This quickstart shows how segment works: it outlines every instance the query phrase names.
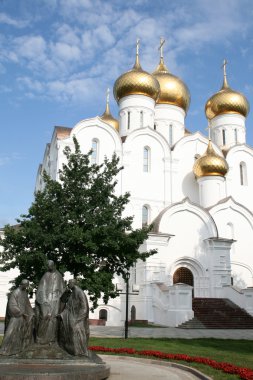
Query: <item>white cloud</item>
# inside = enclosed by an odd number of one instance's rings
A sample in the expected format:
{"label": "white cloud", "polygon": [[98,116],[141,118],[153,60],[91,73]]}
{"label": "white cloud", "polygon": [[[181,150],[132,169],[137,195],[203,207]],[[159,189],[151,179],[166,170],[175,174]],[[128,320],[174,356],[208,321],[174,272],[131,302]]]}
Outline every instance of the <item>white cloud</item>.
{"label": "white cloud", "polygon": [[[123,72],[133,66],[135,55],[135,42],[137,37],[141,38],[141,63],[144,70],[153,71],[158,62],[159,56],[158,47],[160,35],[166,37],[165,52],[166,61],[170,70],[180,76],[185,64],[181,57],[186,51],[197,52],[208,43],[224,45],[238,35],[238,30],[246,32],[250,24],[238,1],[230,0],[228,8],[226,1],[213,0],[212,5],[209,1],[197,0],[191,2],[183,1],[167,3],[160,9],[149,6],[150,2],[140,0],[138,4],[132,1],[122,5],[117,1],[87,0],[54,0],[53,5],[48,7],[50,12],[57,12],[57,22],[52,23],[46,33],[42,28],[36,35],[29,35],[25,34],[18,37],[9,36],[0,40],[1,47],[2,65],[9,60],[23,68],[26,72],[18,78],[18,83],[28,96],[44,96],[61,101],[78,101],[85,96],[96,97],[98,92],[98,86],[101,91],[110,84]],[[46,5],[50,0],[43,0]]]}
{"label": "white cloud", "polygon": [[57,38],[58,36],[59,41],[69,44],[74,45],[79,45],[80,43],[80,37],[78,36],[79,32],[79,29],[72,27],[69,25],[65,23],[64,24],[58,25],[57,24],[56,33]]}
{"label": "white cloud", "polygon": [[[57,101],[62,103],[66,102],[77,103],[83,103],[84,99],[88,98],[90,102],[97,101],[101,93],[102,88],[101,83],[93,78],[87,78],[81,75],[78,77],[74,77],[66,78],[63,80],[56,80],[42,81],[34,80],[28,77],[19,77],[17,80],[23,91],[26,97],[31,98],[38,96],[42,98],[46,98],[50,100]],[[96,92],[91,91],[94,88],[96,88]]]}
{"label": "white cloud", "polygon": [[32,91],[38,93],[43,93],[43,92],[45,89],[45,87],[42,82],[38,81],[39,80],[34,80],[28,77],[20,77],[18,78],[17,79],[18,83],[24,88]]}
{"label": "white cloud", "polygon": [[65,62],[71,61],[80,60],[81,56],[81,52],[78,46],[72,46],[68,44],[61,42],[56,42],[58,43],[51,44],[50,49],[51,47],[51,53],[55,60],[62,60]]}
{"label": "white cloud", "polygon": [[1,12],[0,15],[0,24],[5,24],[16,27],[17,28],[22,28],[28,25],[28,21],[22,20],[17,20],[11,17],[6,14]]}
{"label": "white cloud", "polygon": [[14,39],[14,46],[16,53],[19,57],[26,58],[28,59],[41,61],[45,56],[46,51],[46,47],[47,45],[45,40],[42,36],[38,35],[36,36],[26,36],[18,37]]}
{"label": "white cloud", "polygon": [[17,153],[12,153],[9,155],[0,155],[0,166],[4,166],[8,164],[12,161],[20,159],[22,157]]}

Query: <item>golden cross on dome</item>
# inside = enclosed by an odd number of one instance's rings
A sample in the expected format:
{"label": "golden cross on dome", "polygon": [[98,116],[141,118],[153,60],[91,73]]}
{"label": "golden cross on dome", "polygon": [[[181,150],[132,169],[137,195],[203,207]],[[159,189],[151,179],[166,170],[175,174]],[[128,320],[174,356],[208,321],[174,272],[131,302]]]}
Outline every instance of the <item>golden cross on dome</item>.
{"label": "golden cross on dome", "polygon": [[165,42],[165,39],[162,37],[160,37],[160,45],[158,49],[159,51],[160,49],[160,58],[163,58],[163,46]]}
{"label": "golden cross on dome", "polygon": [[228,63],[228,62],[225,58],[221,67],[222,69],[223,67],[224,78],[226,75],[226,66]]}
{"label": "golden cross on dome", "polygon": [[208,138],[210,142],[211,140],[211,128],[210,121],[208,118],[208,127],[205,129],[208,130]]}
{"label": "golden cross on dome", "polygon": [[106,103],[109,104],[110,90],[111,89],[107,88],[106,95]]}
{"label": "golden cross on dome", "polygon": [[139,53],[140,43],[140,39],[138,38],[137,37],[136,46],[136,54],[138,57]]}

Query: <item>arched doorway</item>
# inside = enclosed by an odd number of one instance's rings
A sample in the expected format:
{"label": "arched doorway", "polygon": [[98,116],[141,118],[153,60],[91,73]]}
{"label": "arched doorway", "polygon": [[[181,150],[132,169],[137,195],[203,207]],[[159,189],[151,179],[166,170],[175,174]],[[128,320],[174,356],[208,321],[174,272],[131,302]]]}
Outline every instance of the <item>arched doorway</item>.
{"label": "arched doorway", "polygon": [[185,267],[180,267],[174,272],[173,279],[173,284],[182,283],[189,285],[193,287],[194,285],[194,280],[192,272],[187,268]]}
{"label": "arched doorway", "polygon": [[107,321],[107,310],[105,309],[100,309],[99,314],[99,319]]}
{"label": "arched doorway", "polygon": [[131,322],[135,322],[136,318],[136,307],[133,305],[132,304],[131,311]]}

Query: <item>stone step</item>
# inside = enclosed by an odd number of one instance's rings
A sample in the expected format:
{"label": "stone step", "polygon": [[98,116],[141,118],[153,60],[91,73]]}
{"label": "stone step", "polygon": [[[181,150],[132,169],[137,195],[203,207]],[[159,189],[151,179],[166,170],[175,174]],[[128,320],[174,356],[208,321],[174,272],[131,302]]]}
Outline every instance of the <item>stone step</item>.
{"label": "stone step", "polygon": [[194,318],[184,323],[179,326],[181,328],[200,328],[223,329],[253,329],[253,317],[244,310],[239,307],[231,301],[227,299],[201,298],[194,298],[192,307],[194,312]]}

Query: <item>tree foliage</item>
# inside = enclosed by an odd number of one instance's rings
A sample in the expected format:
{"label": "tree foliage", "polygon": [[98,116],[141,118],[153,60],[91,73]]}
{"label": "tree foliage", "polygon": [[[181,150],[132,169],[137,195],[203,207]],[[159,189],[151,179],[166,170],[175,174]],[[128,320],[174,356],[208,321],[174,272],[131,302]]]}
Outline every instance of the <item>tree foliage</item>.
{"label": "tree foliage", "polygon": [[82,154],[76,139],[74,137],[74,152],[68,147],[64,150],[67,160],[59,174],[60,182],[52,180],[45,172],[43,176],[45,186],[43,190],[37,192],[27,215],[23,215],[17,220],[18,228],[8,225],[4,229],[4,238],[0,243],[4,249],[0,254],[0,261],[3,272],[13,268],[18,268],[20,272],[19,276],[14,280],[15,285],[19,284],[22,278],[27,278],[35,288],[45,270],[47,259],[54,260],[61,273],[69,272],[80,279],[81,287],[89,292],[90,298],[96,307],[98,298],[103,297],[104,302],[108,301],[109,297],[115,297],[116,293],[112,282],[114,274],[125,276],[126,271],[130,269],[138,259],[144,260],[157,251],[153,250],[141,253],[137,250],[147,237],[149,228],[133,229],[132,225],[133,217],[123,217],[122,213],[129,200],[129,193],[117,196],[114,191],[117,184],[116,176],[123,169],[118,167],[119,159],[114,155],[110,161],[107,157],[102,165],[90,164],[91,151],[87,154]]}

